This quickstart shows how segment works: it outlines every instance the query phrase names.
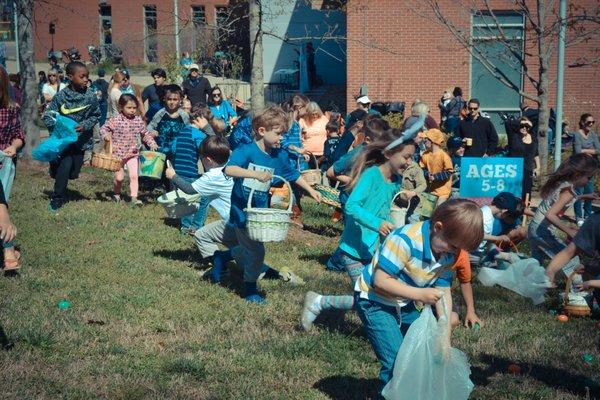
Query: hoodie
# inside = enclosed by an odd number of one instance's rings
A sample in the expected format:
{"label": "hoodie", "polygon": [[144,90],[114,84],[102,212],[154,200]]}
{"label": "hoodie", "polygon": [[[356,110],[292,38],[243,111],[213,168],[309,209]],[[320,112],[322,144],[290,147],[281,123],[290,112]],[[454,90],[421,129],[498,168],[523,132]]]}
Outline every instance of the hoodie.
{"label": "hoodie", "polygon": [[100,115],[100,109],[98,100],[93,90],[88,90],[84,93],[76,92],[68,86],[56,94],[48,106],[43,116],[43,121],[51,132],[53,130],[55,122],[50,115],[50,111],[54,111],[79,123],[83,128],[77,140],[73,145],[82,150],[83,150],[88,142],[92,139],[93,133],[93,128],[98,122]]}

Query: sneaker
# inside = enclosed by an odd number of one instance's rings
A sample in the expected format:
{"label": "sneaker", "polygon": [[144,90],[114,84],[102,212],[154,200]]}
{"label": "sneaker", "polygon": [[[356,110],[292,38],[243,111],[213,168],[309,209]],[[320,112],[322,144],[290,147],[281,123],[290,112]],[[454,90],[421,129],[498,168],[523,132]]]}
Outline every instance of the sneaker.
{"label": "sneaker", "polygon": [[583,219],[577,219],[577,225],[579,228],[584,224],[585,220]]}
{"label": "sneaker", "polygon": [[144,203],[140,200],[136,198],[132,198],[131,203],[131,205],[135,207],[140,206],[144,205],[142,204]]}
{"label": "sneaker", "polygon": [[53,214],[58,214],[58,211],[60,207],[61,206],[59,201],[52,199],[54,200],[51,200],[48,206],[48,211]]}
{"label": "sneaker", "polygon": [[121,202],[121,196],[119,195],[114,194],[111,198],[113,202],[117,203],[117,204]]}
{"label": "sneaker", "polygon": [[285,282],[287,282],[294,286],[301,286],[305,284],[304,280],[292,272],[288,268],[284,267],[285,268],[280,269],[279,274],[280,278]]}
{"label": "sneaker", "polygon": [[245,297],[244,298],[247,302],[261,304],[267,303],[266,302],[265,298],[257,294],[253,294]]}
{"label": "sneaker", "polygon": [[312,291],[306,292],[303,309],[301,317],[301,326],[305,331],[309,331],[312,327],[315,320],[321,312],[320,301],[321,296],[317,293]]}

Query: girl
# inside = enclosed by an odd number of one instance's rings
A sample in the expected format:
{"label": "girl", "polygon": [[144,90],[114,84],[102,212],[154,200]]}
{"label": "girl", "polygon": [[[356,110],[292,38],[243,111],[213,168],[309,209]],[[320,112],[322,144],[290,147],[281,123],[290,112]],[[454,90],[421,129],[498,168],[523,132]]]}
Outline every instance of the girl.
{"label": "girl", "polygon": [[48,76],[48,82],[44,83],[42,87],[42,95],[44,99],[44,103],[49,103],[58,92],[66,87],[65,83],[60,82],[58,72],[58,71],[53,69],[48,72],[47,78]]}
{"label": "girl", "polygon": [[226,130],[231,126],[235,124],[238,118],[237,114],[229,102],[225,99],[223,97],[221,89],[216,85],[211,92],[211,97],[209,100],[209,106],[214,118],[223,120],[226,126]]}
{"label": "girl", "polygon": [[102,138],[106,141],[112,141],[113,145],[112,151],[115,157],[121,158],[122,166],[120,170],[115,173],[113,200],[117,202],[121,200],[121,189],[124,178],[124,167],[126,164],[129,175],[130,183],[131,206],[143,205],[138,198],[138,172],[139,168],[138,159],[140,143],[140,139],[149,146],[151,150],[156,150],[158,147],[154,139],[146,127],[138,112],[138,100],[133,94],[122,94],[118,103],[120,114],[110,118],[100,131]]}
{"label": "girl", "polygon": [[[569,207],[575,198],[581,200],[588,199],[593,200],[596,195],[588,194],[576,196],[574,187],[584,187],[593,177],[599,166],[596,156],[581,154],[577,154],[572,156],[559,167],[549,178],[540,191],[542,200],[528,228],[528,237],[530,241],[532,256],[541,263],[546,256],[553,258],[566,247],[565,242],[558,238],[552,228],[561,230],[571,239],[577,234],[577,229],[569,227],[560,219],[560,215]],[[568,275],[579,262],[577,256],[562,270]]]}
{"label": "girl", "polygon": [[[8,74],[5,69],[0,68],[0,150],[5,154],[1,157],[5,161],[0,160],[0,164],[4,164],[0,169],[5,168],[11,168],[9,159],[16,163],[17,152],[23,147],[25,138],[25,133],[21,127],[20,118],[20,108],[10,99]],[[11,240],[2,240],[4,251],[4,270],[18,269],[21,265],[19,252],[15,250],[14,244]],[[3,191],[6,195],[3,204],[6,205],[14,177],[14,174],[10,174],[1,184]]]}
{"label": "girl", "polygon": [[[598,155],[600,151],[600,141],[596,133],[592,129],[595,123],[593,116],[589,113],[581,114],[579,125],[580,129],[574,133],[574,153],[579,154]],[[592,214],[592,204],[591,200],[585,200],[582,202],[577,200],[574,205],[577,222],[579,227],[583,224],[584,220]],[[590,179],[586,185],[582,187],[578,187],[576,193],[579,194],[590,194],[594,192],[594,179]]]}
{"label": "girl", "polygon": [[[411,161],[416,147],[413,141],[404,137],[394,138],[394,130],[389,130],[378,140],[368,145],[364,151],[357,157],[347,187],[351,192],[345,207],[345,224],[339,248],[340,252],[338,257],[354,284],[366,265],[371,261],[376,247],[382,237],[386,237],[394,228],[389,215],[393,197],[401,190],[402,174]],[[352,295],[340,296],[320,295],[314,292],[308,292],[305,297],[301,323],[304,330],[309,330],[316,318],[322,310],[329,309],[351,310],[354,306],[354,299]]]}

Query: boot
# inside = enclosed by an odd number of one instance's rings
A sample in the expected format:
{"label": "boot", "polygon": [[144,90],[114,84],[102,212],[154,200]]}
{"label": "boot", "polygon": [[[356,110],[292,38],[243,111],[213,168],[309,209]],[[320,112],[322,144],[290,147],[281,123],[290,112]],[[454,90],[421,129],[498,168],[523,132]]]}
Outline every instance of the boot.
{"label": "boot", "polygon": [[298,205],[294,205],[292,208],[292,213],[291,222],[293,223],[302,229],[304,228],[301,218],[302,211],[300,209]]}

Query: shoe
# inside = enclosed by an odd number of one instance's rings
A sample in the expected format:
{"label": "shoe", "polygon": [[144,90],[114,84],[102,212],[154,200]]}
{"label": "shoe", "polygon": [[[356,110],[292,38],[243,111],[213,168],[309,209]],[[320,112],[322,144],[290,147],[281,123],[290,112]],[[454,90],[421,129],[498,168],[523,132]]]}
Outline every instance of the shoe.
{"label": "shoe", "polygon": [[281,269],[280,268],[279,274],[280,278],[285,282],[287,282],[294,286],[301,286],[305,284],[304,280],[289,270],[289,269],[285,267]]}
{"label": "shoe", "polygon": [[308,291],[305,296],[303,309],[301,317],[301,326],[305,331],[309,331],[312,327],[315,320],[321,312],[320,303],[320,295],[317,293],[312,291]]}
{"label": "shoe", "polygon": [[291,222],[297,226],[302,229],[304,228],[304,225],[301,219],[301,215],[302,213],[298,205],[294,205],[292,208],[292,213]]}
{"label": "shoe", "polygon": [[585,220],[583,219],[577,219],[577,225],[579,228],[584,224]]}
{"label": "shoe", "polygon": [[180,233],[184,235],[189,235],[194,236],[196,231],[196,230],[190,227],[183,227],[181,228],[180,229]]}
{"label": "shoe", "polygon": [[58,211],[61,206],[60,201],[56,200],[52,199],[54,200],[51,200],[48,206],[48,211],[53,214],[57,215],[58,213]]}
{"label": "shoe", "polygon": [[253,303],[262,304],[266,303],[266,299],[261,296],[257,294],[253,294],[245,297],[243,298],[248,302]]}
{"label": "shoe", "polygon": [[116,194],[113,194],[111,198],[113,202],[117,203],[117,204],[121,202],[121,196]]}
{"label": "shoe", "polygon": [[135,207],[142,206],[144,203],[140,200],[136,198],[132,198],[131,203],[132,206]]}

